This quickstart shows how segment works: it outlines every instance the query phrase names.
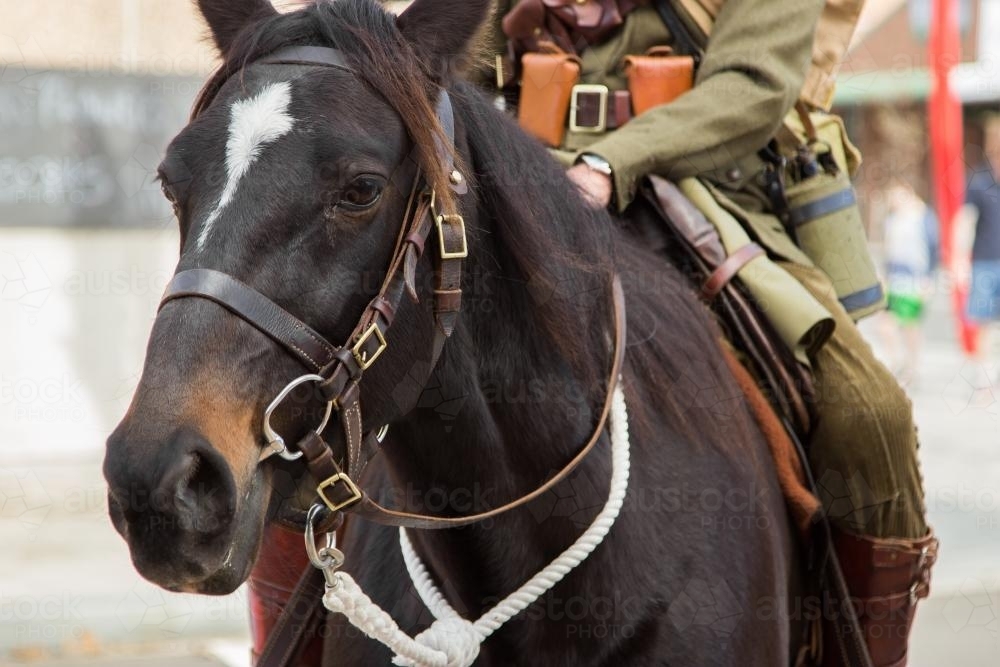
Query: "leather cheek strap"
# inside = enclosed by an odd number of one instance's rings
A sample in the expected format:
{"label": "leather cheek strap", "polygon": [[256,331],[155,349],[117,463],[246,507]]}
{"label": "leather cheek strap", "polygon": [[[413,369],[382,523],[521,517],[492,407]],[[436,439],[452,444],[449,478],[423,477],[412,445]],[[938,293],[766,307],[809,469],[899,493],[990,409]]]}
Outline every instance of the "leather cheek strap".
{"label": "leather cheek strap", "polygon": [[160,310],[170,301],[186,297],[200,297],[214,302],[234,313],[277,342],[313,372],[318,372],[330,365],[335,359],[337,348],[329,344],[323,337],[300,320],[252,288],[224,273],[209,269],[191,269],[177,273],[167,287],[160,305]]}

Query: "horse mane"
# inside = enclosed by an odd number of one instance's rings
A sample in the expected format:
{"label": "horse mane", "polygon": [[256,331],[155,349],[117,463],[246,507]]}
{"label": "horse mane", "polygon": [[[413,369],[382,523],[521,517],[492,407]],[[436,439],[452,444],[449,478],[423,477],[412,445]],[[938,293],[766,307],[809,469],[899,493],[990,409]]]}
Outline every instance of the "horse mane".
{"label": "horse mane", "polygon": [[[594,349],[607,348],[613,320],[611,282],[615,272],[615,224],[607,212],[587,205],[561,167],[536,140],[525,135],[507,114],[498,112],[484,93],[472,84],[461,80],[452,89],[456,112],[466,136],[480,212],[493,220],[492,230],[500,257],[493,258],[509,283],[520,286],[521,303],[514,305],[519,318],[533,315],[563,357],[571,360],[578,374],[594,364]],[[603,363],[599,374],[588,381],[603,380]]]}
{"label": "horse mane", "polygon": [[[624,221],[587,205],[559,165],[536,140],[527,136],[508,115],[497,112],[488,98],[471,83],[461,82],[455,86],[456,112],[465,130],[475,172],[480,208],[492,217],[500,245],[529,287],[517,312],[522,319],[538,312],[538,325],[547,329],[565,357],[575,362],[575,373],[586,373],[588,359],[592,367],[594,350],[608,343],[604,336],[611,326],[610,280],[616,272],[621,278],[626,292],[628,327],[627,367],[652,402],[673,409],[677,431],[697,436],[705,427],[704,417],[691,412],[696,408],[711,410],[740,395],[720,354],[711,354],[723,337],[708,308],[696,297],[689,280],[663,254],[649,249],[625,230]],[[597,397],[603,393],[604,366],[593,377],[584,377]],[[636,408],[644,402],[631,401]]]}
{"label": "horse mane", "polygon": [[[416,156],[427,182],[436,192],[444,210],[454,210],[454,200],[448,184],[448,174],[436,151],[438,146],[450,146],[439,122],[432,102],[439,89],[432,81],[425,64],[397,28],[395,16],[372,0],[342,0],[335,2],[316,2],[297,11],[272,15],[251,24],[241,31],[224,54],[223,62],[207,81],[197,96],[191,115],[192,121],[208,108],[225,83],[255,61],[285,47],[304,45],[334,47],[342,52],[358,77],[379,94],[398,112],[413,142]],[[457,166],[461,167],[459,156],[455,156]]]}

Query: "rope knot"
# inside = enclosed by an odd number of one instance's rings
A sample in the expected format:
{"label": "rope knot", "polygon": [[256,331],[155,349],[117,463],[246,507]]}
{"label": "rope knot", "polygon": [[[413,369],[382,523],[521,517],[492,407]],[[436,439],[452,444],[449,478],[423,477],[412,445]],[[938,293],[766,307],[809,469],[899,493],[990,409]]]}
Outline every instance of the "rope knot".
{"label": "rope knot", "polygon": [[[446,667],[470,667],[478,656],[483,638],[474,624],[457,616],[450,616],[437,620],[426,630],[415,637],[416,642],[430,649],[443,653],[447,658]],[[408,659],[397,656],[393,661],[395,665],[403,667],[416,667],[417,663],[412,662]]]}

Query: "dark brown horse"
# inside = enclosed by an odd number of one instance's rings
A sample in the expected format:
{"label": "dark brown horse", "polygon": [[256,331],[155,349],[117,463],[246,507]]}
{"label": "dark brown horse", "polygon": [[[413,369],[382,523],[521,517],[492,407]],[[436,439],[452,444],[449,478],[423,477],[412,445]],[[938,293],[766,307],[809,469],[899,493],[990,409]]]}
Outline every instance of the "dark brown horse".
{"label": "dark brown horse", "polygon": [[[418,268],[418,301],[403,299],[384,354],[360,386],[366,431],[392,425],[382,454],[363,482],[371,494],[401,506],[453,516],[488,510],[532,490],[572,458],[594,428],[605,393],[612,319],[608,285],[616,271],[626,284],[629,338],[622,381],[631,414],[632,476],[625,508],[604,544],[548,594],[485,642],[478,664],[587,665],[788,665],[798,636],[789,623],[798,594],[794,541],[764,440],[719,352],[720,333],[682,275],[618,221],[588,207],[554,161],[457,73],[489,9],[489,0],[418,0],[398,20],[372,0],[324,0],[294,13],[278,14],[263,0],[200,0],[225,64],[209,83],[191,122],[171,144],[159,171],[165,194],[174,204],[181,232],[179,269],[208,268],[227,273],[267,296],[332,341],[345,339],[384,278],[412,183],[401,177],[415,158],[435,186],[448,176],[434,159],[440,129],[433,110],[441,88],[449,90],[455,106],[457,158],[472,187],[457,200],[468,229],[463,308],[455,331],[433,365],[432,265],[426,256]],[[239,317],[205,298],[166,302],[155,321],[141,381],[128,413],[108,441],[105,469],[112,517],[141,575],[169,590],[225,595],[245,581],[261,547],[265,523],[295,500],[287,491],[305,477],[304,467],[272,458],[260,464],[263,412],[273,397],[303,371],[294,358]],[[457,610],[473,619],[523,583],[577,538],[607,498],[611,450],[604,440],[566,482],[526,507],[463,529],[409,532],[419,553]],[[396,530],[352,519],[341,537],[349,573],[412,635],[431,621],[404,571]],[[386,665],[391,653],[329,616],[325,665]],[[352,70],[257,62],[288,45],[334,46],[346,55]],[[342,458],[344,443],[331,435],[330,446]]]}

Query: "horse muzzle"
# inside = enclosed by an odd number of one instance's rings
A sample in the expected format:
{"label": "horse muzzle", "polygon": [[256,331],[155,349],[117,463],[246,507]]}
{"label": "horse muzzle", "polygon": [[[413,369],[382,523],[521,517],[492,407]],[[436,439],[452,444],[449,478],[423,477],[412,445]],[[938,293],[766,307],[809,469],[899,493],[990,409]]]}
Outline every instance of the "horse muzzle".
{"label": "horse muzzle", "polygon": [[263,499],[253,502],[254,486],[240,502],[234,476],[225,460],[202,435],[193,429],[181,428],[163,443],[143,443],[124,438],[121,428],[109,438],[104,471],[108,483],[109,514],[115,528],[127,541],[135,567],[143,577],[169,590],[206,593],[221,592],[237,587],[248,573],[250,559],[245,552],[255,549],[240,548],[247,537],[235,528],[244,523],[263,523],[246,520],[243,515],[266,505]]}

